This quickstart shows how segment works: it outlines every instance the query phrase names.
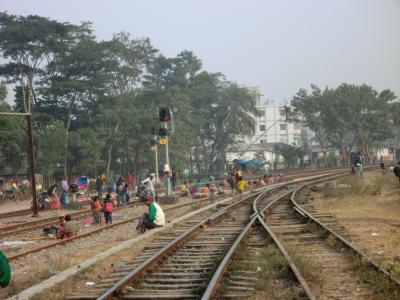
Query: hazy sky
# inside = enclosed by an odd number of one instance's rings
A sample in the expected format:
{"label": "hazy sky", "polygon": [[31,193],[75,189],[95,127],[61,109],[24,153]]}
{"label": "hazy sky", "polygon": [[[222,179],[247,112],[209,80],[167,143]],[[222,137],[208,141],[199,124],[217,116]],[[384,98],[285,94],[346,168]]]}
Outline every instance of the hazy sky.
{"label": "hazy sky", "polygon": [[83,21],[91,21],[98,39],[110,39],[115,32],[126,31],[133,37],[149,37],[155,47],[167,56],[173,56],[185,49],[193,51],[202,61],[204,69],[213,72],[222,72],[231,80],[249,86],[258,86],[265,97],[274,100],[278,103],[285,98],[290,100],[299,88],[308,88],[310,84],[314,83],[321,87],[335,87],[343,82],[359,84],[366,83],[379,90],[390,88],[400,97],[400,0],[218,0],[129,0],[115,0],[111,1],[93,0],[0,0],[0,10],[22,15],[35,14],[53,19],[75,23]]}

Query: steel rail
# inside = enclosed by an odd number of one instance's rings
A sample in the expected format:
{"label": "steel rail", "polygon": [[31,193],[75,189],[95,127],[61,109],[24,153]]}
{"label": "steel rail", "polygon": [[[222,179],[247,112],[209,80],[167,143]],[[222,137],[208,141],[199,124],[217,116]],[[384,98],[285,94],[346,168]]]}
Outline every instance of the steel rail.
{"label": "steel rail", "polygon": [[400,287],[400,280],[395,278],[387,271],[381,267],[377,263],[372,260],[362,251],[335,231],[324,224],[317,219],[310,213],[298,204],[295,199],[296,194],[302,189],[306,188],[309,184],[305,184],[296,189],[291,198],[291,202],[294,207],[302,213],[302,216],[306,218],[311,221],[323,230],[329,233],[342,243],[345,247],[349,249],[354,253],[365,260],[367,264],[379,272],[382,273],[394,283]]}
{"label": "steel rail", "polygon": [[[313,300],[316,299],[313,295],[309,287],[296,266],[288,254],[273,233],[262,220],[264,211],[266,210],[275,203],[293,193],[293,189],[281,195],[276,199],[268,204],[261,212],[258,207],[259,200],[265,198],[271,191],[278,190],[296,182],[285,182],[272,187],[259,194],[253,202],[253,213],[250,218],[249,222],[245,227],[229,249],[220,263],[202,296],[201,300],[208,300],[214,295],[229,265],[229,263],[234,253],[247,235],[257,219],[264,229],[271,237],[287,260],[289,265],[297,279],[302,286],[309,299]],[[328,177],[336,174],[338,172],[330,172],[329,174],[319,175],[318,177]],[[309,177],[304,179],[304,181],[315,180]]]}
{"label": "steel rail", "polygon": [[[286,183],[279,186],[271,188],[259,194],[253,202],[253,208],[254,214],[250,218],[249,222],[243,229],[230,248],[226,253],[223,259],[220,263],[202,296],[201,300],[207,300],[211,298],[215,293],[228,267],[234,253],[245,238],[254,224],[257,219],[257,209],[254,204],[257,202],[257,199],[261,199],[268,195],[271,191],[278,190],[284,187],[290,183]],[[279,199],[287,197],[288,193],[284,194],[279,196],[278,200]]]}
{"label": "steel rail", "polygon": [[191,227],[172,241],[167,244],[153,255],[130,272],[122,278],[109,289],[97,298],[97,300],[108,300],[118,295],[123,287],[134,282],[138,280],[139,276],[141,275],[150,268],[155,265],[163,258],[175,249],[181,245],[187,240],[199,231],[204,225],[209,224],[213,222],[221,217],[230,211],[237,206],[250,199],[256,196],[251,194],[250,194],[246,197],[244,197],[214,213]]}
{"label": "steel rail", "polygon": [[[229,211],[241,203],[248,200],[250,198],[255,197],[254,193],[263,193],[264,195],[270,191],[275,189],[279,189],[287,185],[293,184],[295,182],[286,182],[263,187],[245,193],[251,196],[239,200],[219,211],[193,226],[187,231],[177,237],[162,248],[157,251],[157,253],[152,255],[139,265],[135,267],[135,269],[131,271],[119,280],[109,289],[108,289],[96,299],[110,299],[115,296],[119,296],[124,286],[137,281],[140,276],[150,268],[155,265],[164,257],[169,253],[178,247],[194,234],[196,234],[201,226],[212,222],[221,217]],[[304,180],[310,180],[310,177],[309,177]],[[254,221],[256,219],[253,215]],[[287,196],[288,192],[284,195]],[[331,175],[332,173],[327,174]]]}
{"label": "steel rail", "polygon": [[[102,227],[89,232],[84,233],[73,237],[57,241],[48,245],[42,246],[35,249],[31,250],[8,257],[8,261],[13,261],[17,259],[28,255],[34,253],[39,252],[46,249],[54,247],[58,245],[62,245],[78,239],[83,238],[102,231],[110,229],[117,226],[133,222],[138,220],[141,216],[137,216],[118,222],[116,222],[105,227]],[[164,212],[173,211],[173,210],[206,202],[213,201],[216,199],[206,198],[204,199],[199,199],[193,202],[176,205],[172,207],[164,209]]]}
{"label": "steel rail", "polygon": [[[312,169],[298,169],[285,173],[290,176],[290,175],[294,176],[291,178],[297,178],[300,176],[298,175],[303,175],[312,174],[318,172],[327,172],[331,171],[340,170],[344,168],[342,167],[336,167],[334,168]],[[0,213],[0,220],[9,218],[17,216],[27,215],[31,214],[32,210],[32,209],[28,208],[30,209],[23,209],[4,213]],[[163,192],[166,188],[160,188],[155,190],[158,193]],[[222,180],[217,180],[215,181],[210,181],[210,183],[212,183],[217,184],[222,182]],[[85,200],[78,203],[85,204],[89,204],[90,202],[89,200]],[[259,177],[251,177],[247,180],[252,180],[259,179]],[[278,173],[281,171],[279,170],[275,170],[274,173]]]}
{"label": "steel rail", "polygon": [[[48,226],[53,225],[57,223],[59,219],[58,215],[57,217],[51,217],[40,220],[31,221],[29,222],[12,225],[0,228],[0,238],[20,233],[26,232],[31,230],[35,230],[44,226]],[[91,209],[86,209],[81,211],[68,213],[70,216],[80,218],[86,217],[91,215]],[[141,203],[138,201],[133,201],[135,202],[128,203],[127,206],[131,206],[136,205]],[[126,208],[126,207],[118,207],[114,210],[118,211]]]}

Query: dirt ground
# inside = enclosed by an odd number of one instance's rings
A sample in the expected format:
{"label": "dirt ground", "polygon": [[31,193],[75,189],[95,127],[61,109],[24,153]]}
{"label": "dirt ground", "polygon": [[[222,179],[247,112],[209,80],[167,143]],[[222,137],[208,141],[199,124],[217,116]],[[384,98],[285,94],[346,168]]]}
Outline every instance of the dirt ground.
{"label": "dirt ground", "polygon": [[328,212],[333,213],[338,222],[350,233],[352,243],[371,258],[377,262],[395,276],[400,278],[400,185],[398,180],[391,171],[387,170],[383,175],[380,171],[366,172],[362,178],[355,176],[350,176],[320,187],[311,194],[317,212]]}

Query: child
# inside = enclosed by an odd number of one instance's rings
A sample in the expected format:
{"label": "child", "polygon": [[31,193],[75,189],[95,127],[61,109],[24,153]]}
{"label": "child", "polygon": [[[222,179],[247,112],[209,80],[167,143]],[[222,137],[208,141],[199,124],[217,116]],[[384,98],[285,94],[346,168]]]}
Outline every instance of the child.
{"label": "child", "polygon": [[230,180],[229,184],[230,182],[231,192],[232,190],[232,195],[234,195],[236,191],[236,183],[237,185],[235,178],[235,176],[231,176]]}
{"label": "child", "polygon": [[242,175],[238,177],[237,188],[238,192],[240,196],[241,196],[246,186],[245,180],[244,182]]}
{"label": "child", "polygon": [[91,208],[93,219],[93,224],[100,224],[101,222],[101,217],[100,213],[101,205],[100,200],[98,196],[94,196],[96,197],[93,197],[93,201],[91,203]]}
{"label": "child", "polygon": [[65,217],[65,216],[61,215],[63,216],[59,216],[59,225],[57,227],[56,234],[56,238],[59,239],[63,239],[64,237],[64,226],[66,222]]}
{"label": "child", "polygon": [[62,238],[70,238],[77,235],[77,234],[79,230],[79,226],[76,222],[72,221],[72,217],[70,215],[66,215],[65,217],[64,230],[64,237]]}
{"label": "child", "polygon": [[104,215],[106,223],[106,225],[112,224],[112,213],[114,206],[114,204],[112,200],[111,201],[111,196],[110,194],[106,194],[106,198],[104,202],[104,208],[103,206]]}
{"label": "child", "polygon": [[283,173],[280,173],[279,176],[279,182],[281,183],[285,182],[285,177]]}

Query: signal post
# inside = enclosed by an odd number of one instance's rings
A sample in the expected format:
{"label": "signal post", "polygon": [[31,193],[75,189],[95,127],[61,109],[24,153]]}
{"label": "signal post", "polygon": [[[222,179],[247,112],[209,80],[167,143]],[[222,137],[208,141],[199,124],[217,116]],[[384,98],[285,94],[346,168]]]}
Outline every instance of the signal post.
{"label": "signal post", "polygon": [[166,195],[159,198],[160,203],[168,204],[177,203],[179,199],[173,195],[171,188],[171,171],[169,157],[169,152],[168,129],[168,123],[171,119],[171,115],[169,109],[165,107],[161,107],[159,110],[159,119],[162,123],[162,127],[159,130],[160,141],[160,145],[165,145],[166,161],[163,171],[166,178]]}

